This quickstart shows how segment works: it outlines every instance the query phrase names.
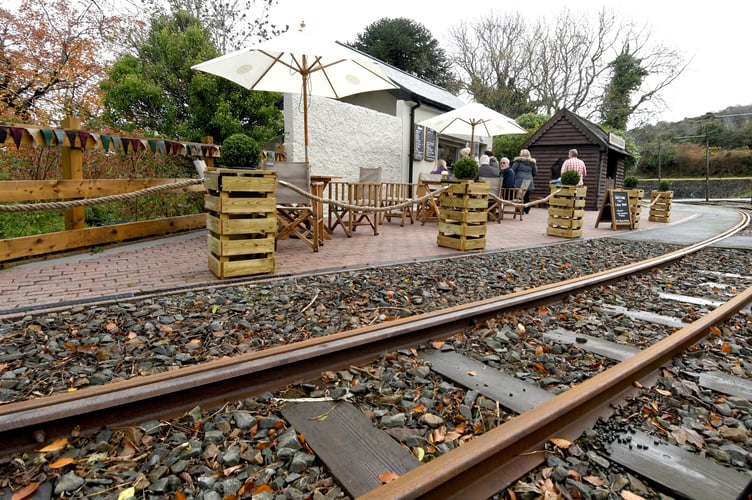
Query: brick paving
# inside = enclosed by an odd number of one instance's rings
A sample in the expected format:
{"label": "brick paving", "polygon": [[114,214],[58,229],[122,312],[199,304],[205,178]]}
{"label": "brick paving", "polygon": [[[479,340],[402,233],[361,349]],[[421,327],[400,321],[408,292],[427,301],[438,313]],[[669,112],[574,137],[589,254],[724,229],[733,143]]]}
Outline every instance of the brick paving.
{"label": "brick paving", "polygon": [[[143,296],[147,294],[234,283],[240,280],[219,280],[208,269],[206,231],[197,231],[167,238],[110,248],[99,253],[87,253],[25,264],[0,270],[0,318],[76,304]],[[380,226],[380,235],[374,236],[369,228],[360,228],[348,239],[338,227],[316,254],[299,240],[291,239],[280,241],[276,253],[276,274],[242,279],[265,279],[289,275],[353,269],[399,262],[411,262],[432,258],[464,255],[468,253],[436,246],[437,222],[407,224],[403,227],[394,221]],[[545,208],[531,210],[522,221],[507,216],[499,223],[488,223],[485,252],[561,243],[571,240],[546,235],[548,215]],[[598,213],[594,211],[586,212],[582,238],[599,238],[626,232],[644,232],[657,228],[665,228],[667,224],[649,222],[644,207],[639,230],[620,229],[614,232],[608,223],[601,223],[598,228],[594,228]],[[691,214],[674,210],[671,224]]]}

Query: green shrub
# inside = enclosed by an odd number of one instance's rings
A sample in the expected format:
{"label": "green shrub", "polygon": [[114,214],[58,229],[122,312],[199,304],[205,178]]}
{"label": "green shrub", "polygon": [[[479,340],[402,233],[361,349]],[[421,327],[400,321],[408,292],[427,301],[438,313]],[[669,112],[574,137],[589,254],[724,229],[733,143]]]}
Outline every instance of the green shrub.
{"label": "green shrub", "polygon": [[670,189],[670,182],[666,180],[663,180],[659,182],[658,187],[658,191],[669,191]]}
{"label": "green shrub", "polygon": [[453,174],[456,179],[474,179],[478,176],[479,168],[478,164],[472,157],[462,157],[454,164]]}
{"label": "green shrub", "polygon": [[628,176],[624,178],[623,183],[623,187],[629,189],[633,189],[637,187],[639,183],[639,179],[635,176]]}
{"label": "green shrub", "polygon": [[575,170],[568,170],[563,172],[561,176],[561,181],[563,185],[575,186],[579,183],[580,179],[580,174]]}
{"label": "green shrub", "polygon": [[241,133],[230,136],[223,141],[221,148],[221,155],[218,161],[219,164],[227,167],[231,167],[249,169],[257,169],[261,158],[261,148],[254,139],[244,134]]}

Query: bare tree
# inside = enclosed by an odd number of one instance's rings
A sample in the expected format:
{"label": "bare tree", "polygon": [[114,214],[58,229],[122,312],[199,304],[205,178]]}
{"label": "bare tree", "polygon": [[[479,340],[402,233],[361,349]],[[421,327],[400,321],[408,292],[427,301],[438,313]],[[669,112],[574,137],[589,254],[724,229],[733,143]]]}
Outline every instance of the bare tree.
{"label": "bare tree", "polygon": [[647,75],[632,96],[630,115],[633,121],[660,110],[665,105],[660,96],[662,91],[682,74],[688,65],[677,51],[652,41],[652,33],[647,26],[637,27],[632,21],[621,21],[613,11],[603,8],[591,21],[587,15],[563,9],[550,18],[539,19],[533,26],[526,25],[519,13],[493,14],[478,19],[471,23],[463,22],[449,30],[449,57],[457,68],[465,90],[478,101],[512,116],[532,111],[551,115],[563,107],[597,121],[604,92],[611,78],[612,63],[618,55],[626,53],[640,62]]}
{"label": "bare tree", "polygon": [[480,18],[471,24],[464,22],[450,28],[448,36],[452,47],[450,59],[460,72],[460,78],[463,82],[463,90],[474,97],[478,101],[503,113],[515,116],[534,110],[536,106],[528,101],[533,83],[528,70],[533,51],[533,45],[529,30],[520,13],[511,15],[495,15]]}

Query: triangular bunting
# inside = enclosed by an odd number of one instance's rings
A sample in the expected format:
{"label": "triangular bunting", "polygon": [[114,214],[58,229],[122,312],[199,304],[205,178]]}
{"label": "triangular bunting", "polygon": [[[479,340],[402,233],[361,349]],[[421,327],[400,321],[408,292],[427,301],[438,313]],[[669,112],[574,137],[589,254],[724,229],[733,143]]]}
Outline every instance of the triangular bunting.
{"label": "triangular bunting", "polygon": [[111,137],[108,135],[103,134],[101,135],[100,136],[100,140],[104,151],[107,152],[110,146],[111,141]]}
{"label": "triangular bunting", "polygon": [[42,145],[39,134],[39,129],[26,126],[25,129],[29,135],[32,139],[33,144],[38,145],[36,144]]}
{"label": "triangular bunting", "polygon": [[63,131],[58,129],[54,129],[53,132],[55,136],[57,143],[57,145],[62,145],[64,141],[65,136]]}
{"label": "triangular bunting", "polygon": [[131,140],[125,137],[122,143],[123,151],[127,154],[130,148]]}
{"label": "triangular bunting", "polygon": [[65,132],[68,138],[69,143],[71,148],[75,148],[76,146],[75,145],[77,134],[78,131],[74,130],[66,130]]}
{"label": "triangular bunting", "polygon": [[41,130],[40,131],[42,136],[45,144],[45,146],[51,146],[53,135],[53,131],[48,129],[43,129]]}
{"label": "triangular bunting", "polygon": [[7,127],[3,126],[0,126],[0,145],[4,143],[7,137],[7,131],[8,131]]}
{"label": "triangular bunting", "polygon": [[17,149],[20,148],[22,138],[24,129],[23,128],[15,127],[10,127],[11,134],[12,136]]}
{"label": "triangular bunting", "polygon": [[86,148],[88,139],[90,135],[89,132],[83,131],[79,131],[78,135],[80,140],[81,148],[84,149]]}
{"label": "triangular bunting", "polygon": [[121,140],[119,136],[112,136],[113,151],[118,152],[120,148],[121,142]]}

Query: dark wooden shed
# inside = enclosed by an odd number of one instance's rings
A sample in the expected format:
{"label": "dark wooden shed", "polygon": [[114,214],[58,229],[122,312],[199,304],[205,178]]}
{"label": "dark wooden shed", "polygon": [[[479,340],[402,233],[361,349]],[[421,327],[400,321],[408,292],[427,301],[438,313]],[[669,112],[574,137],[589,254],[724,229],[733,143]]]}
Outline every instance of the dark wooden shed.
{"label": "dark wooden shed", "polygon": [[559,169],[561,164],[568,156],[568,151],[573,148],[578,150],[579,158],[586,164],[587,174],[583,182],[587,187],[586,210],[598,210],[609,186],[621,187],[624,176],[624,160],[630,154],[626,151],[623,138],[607,133],[597,125],[563,108],[526,140],[522,147],[528,149],[538,165],[538,174],[535,178],[535,189],[532,195],[533,199],[547,197],[550,193],[549,180],[558,177],[557,172],[552,175],[552,171],[557,164]]}

